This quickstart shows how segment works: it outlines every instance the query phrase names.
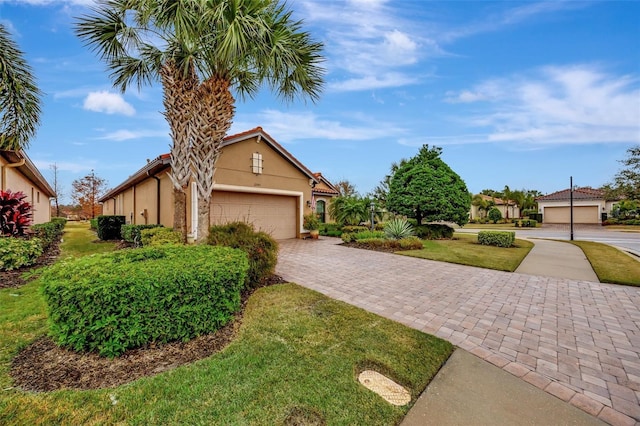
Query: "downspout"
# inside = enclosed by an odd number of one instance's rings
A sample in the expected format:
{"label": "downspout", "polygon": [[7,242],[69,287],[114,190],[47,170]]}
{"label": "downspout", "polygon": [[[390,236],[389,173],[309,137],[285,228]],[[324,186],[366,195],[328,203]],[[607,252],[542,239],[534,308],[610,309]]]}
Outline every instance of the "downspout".
{"label": "downspout", "polygon": [[156,176],[154,175],[150,177],[152,177],[156,180],[157,184],[157,206],[156,204],[157,212],[157,224],[159,225],[161,224],[160,220],[161,216],[161,212],[160,208],[161,204],[160,200],[161,190],[161,180]]}
{"label": "downspout", "polygon": [[1,180],[0,185],[0,190],[5,190],[6,174],[6,169],[20,167],[24,165],[26,160],[25,158],[22,158],[19,162],[15,163],[9,163],[3,166],[0,175]]}

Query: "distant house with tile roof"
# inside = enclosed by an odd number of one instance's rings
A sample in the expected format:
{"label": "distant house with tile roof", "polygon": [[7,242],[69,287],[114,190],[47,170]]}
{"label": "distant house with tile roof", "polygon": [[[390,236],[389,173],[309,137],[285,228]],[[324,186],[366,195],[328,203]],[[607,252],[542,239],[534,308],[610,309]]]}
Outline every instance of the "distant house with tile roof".
{"label": "distant house with tile roof", "polygon": [[[211,224],[217,224],[238,221],[250,222],[257,229],[267,232],[277,239],[300,238],[308,233],[303,227],[303,216],[320,208],[326,208],[328,200],[333,196],[335,188],[318,173],[313,173],[259,126],[241,133],[225,137],[221,148],[222,152],[216,164],[215,180],[211,204]],[[120,184],[101,197],[99,201],[103,204],[103,215],[125,215],[127,223],[140,224],[162,224],[168,227],[173,226],[173,187],[168,174],[170,170],[170,154],[164,154],[151,161]],[[190,234],[197,240],[197,186],[193,181],[187,194],[187,227]]]}
{"label": "distant house with tile roof", "polygon": [[[512,200],[506,201],[499,198],[493,197],[483,194],[478,194],[481,198],[485,200],[493,203],[493,207],[497,208],[501,213],[503,218],[520,218],[520,208],[515,201]],[[471,205],[470,214],[470,219],[475,219],[484,218],[488,215],[486,211],[481,211],[478,206]]]}
{"label": "distant house with tile roof", "polygon": [[[618,201],[609,201],[605,199],[605,194],[602,190],[589,187],[579,187],[573,189],[573,221],[577,224],[601,224],[604,213],[609,215],[613,207]],[[538,205],[538,210],[543,216],[543,222],[549,224],[566,224],[570,223],[571,211],[571,189],[569,188],[536,198]]]}

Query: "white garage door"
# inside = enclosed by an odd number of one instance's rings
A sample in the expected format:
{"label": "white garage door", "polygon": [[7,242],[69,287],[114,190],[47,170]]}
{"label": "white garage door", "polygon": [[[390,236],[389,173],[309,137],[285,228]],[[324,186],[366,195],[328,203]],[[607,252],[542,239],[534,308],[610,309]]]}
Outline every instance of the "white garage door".
{"label": "white garage door", "polygon": [[264,231],[276,239],[283,239],[296,238],[296,226],[297,198],[289,196],[214,191],[211,206],[211,220],[213,224],[222,224],[235,221],[241,221],[253,224],[256,230]]}
{"label": "white garage door", "polygon": [[[573,210],[574,218],[574,223],[579,224],[599,224],[598,210],[598,206],[574,206]],[[570,223],[570,207],[546,207],[544,210],[544,215],[543,219],[544,223],[562,223],[566,224]]]}

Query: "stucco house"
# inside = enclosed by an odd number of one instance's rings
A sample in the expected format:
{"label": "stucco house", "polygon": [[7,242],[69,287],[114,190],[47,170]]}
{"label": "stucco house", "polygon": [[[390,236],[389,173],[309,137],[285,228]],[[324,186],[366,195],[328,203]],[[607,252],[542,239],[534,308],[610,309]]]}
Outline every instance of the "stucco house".
{"label": "stucco house", "polygon": [[[300,238],[307,233],[303,228],[303,215],[314,212],[319,206],[325,207],[333,195],[331,184],[319,174],[314,174],[261,128],[257,127],[247,131],[226,137],[223,142],[220,156],[216,164],[215,181],[211,205],[211,224],[217,224],[238,221],[251,223],[258,229],[267,232],[277,239]],[[168,174],[170,170],[170,154],[164,154],[151,161],[127,179],[100,198],[105,215],[124,215],[128,224],[161,224],[168,227],[173,226],[173,187]],[[197,240],[197,186],[193,181],[187,195],[187,232]]]}
{"label": "stucco house", "polygon": [[[580,187],[573,190],[573,211],[574,223],[579,224],[601,224],[603,213],[610,213],[613,207],[618,201],[606,201],[602,190],[596,189],[589,187]],[[547,224],[566,224],[570,223],[570,206],[571,192],[569,188],[536,198],[539,212],[543,214],[543,222]]]}
{"label": "stucco house", "polygon": [[[520,218],[520,208],[515,201],[511,200],[507,201],[497,198],[482,194],[478,194],[482,199],[488,202],[493,202],[493,207],[497,208],[501,213],[503,218]],[[490,208],[485,211],[481,211],[478,206],[472,204],[470,211],[470,219],[486,218],[488,211]]]}
{"label": "stucco house", "polygon": [[332,198],[339,196],[339,192],[334,185],[330,182],[320,173],[313,173],[318,182],[312,189],[312,197],[311,206],[312,210],[315,210],[317,216],[321,223],[327,223],[333,221],[329,214],[329,204]]}
{"label": "stucco house", "polygon": [[37,168],[29,158],[24,151],[12,151],[0,150],[0,190],[4,191],[9,190],[13,192],[22,192],[27,196],[27,200],[32,206],[32,216],[33,224],[45,223],[51,220],[50,202],[50,198],[55,196],[55,192]]}

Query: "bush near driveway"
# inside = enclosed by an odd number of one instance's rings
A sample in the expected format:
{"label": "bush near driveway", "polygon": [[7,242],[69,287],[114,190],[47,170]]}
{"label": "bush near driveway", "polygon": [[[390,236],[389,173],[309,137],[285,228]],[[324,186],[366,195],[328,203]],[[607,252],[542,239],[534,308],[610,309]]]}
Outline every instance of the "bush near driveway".
{"label": "bush near driveway", "polygon": [[514,245],[515,239],[515,232],[511,231],[479,231],[478,234],[478,243],[485,245],[489,245],[506,248]]}
{"label": "bush near driveway", "polygon": [[171,246],[128,250],[59,262],[44,273],[41,279],[44,284],[43,293],[48,306],[51,335],[58,344],[79,351],[97,351],[100,355],[112,357],[120,355],[127,349],[139,347],[152,342],[162,343],[175,340],[185,341],[202,334],[213,332],[228,322],[240,305],[240,291],[245,281],[248,267],[246,255],[240,251],[222,247],[198,246]]}

